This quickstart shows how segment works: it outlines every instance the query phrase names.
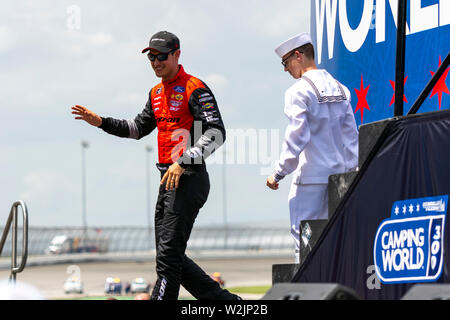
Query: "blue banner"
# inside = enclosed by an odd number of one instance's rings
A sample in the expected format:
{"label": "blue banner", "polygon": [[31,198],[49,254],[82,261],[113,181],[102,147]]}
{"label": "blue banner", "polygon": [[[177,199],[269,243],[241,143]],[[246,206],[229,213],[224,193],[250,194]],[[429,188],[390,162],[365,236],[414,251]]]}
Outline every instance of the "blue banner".
{"label": "blue banner", "polygon": [[396,201],[392,207],[391,217],[383,221],[377,230],[374,246],[374,260],[378,278],[384,283],[428,282],[437,280],[441,276],[443,257],[443,238],[448,199],[448,195],[442,196]]}
{"label": "blue banner", "polygon": [[292,281],[297,282],[322,283],[337,283],[354,289],[362,299],[400,299],[416,283],[450,283],[450,239],[449,226],[450,220],[446,218],[450,191],[450,151],[450,110],[445,110],[418,115],[419,116],[394,119],[386,124],[385,133],[381,136],[377,147],[360,169],[349,189],[331,217],[316,244],[304,261]]}
{"label": "blue banner", "polygon": [[[396,60],[397,0],[311,0],[311,34],[316,50],[316,60],[319,68],[325,68],[337,79],[348,87],[352,95],[352,105],[358,125],[392,117],[394,113],[395,64]],[[406,46],[404,90],[404,115],[408,111],[450,50],[450,0],[408,0],[407,6]],[[450,108],[450,94],[448,82],[448,67],[420,109],[419,113]]]}

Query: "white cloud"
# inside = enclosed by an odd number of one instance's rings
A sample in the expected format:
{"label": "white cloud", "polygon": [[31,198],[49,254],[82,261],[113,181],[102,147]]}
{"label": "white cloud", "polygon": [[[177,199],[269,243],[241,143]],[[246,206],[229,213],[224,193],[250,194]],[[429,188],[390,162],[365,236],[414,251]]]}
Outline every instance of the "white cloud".
{"label": "white cloud", "polygon": [[[140,112],[139,107],[140,106],[146,105],[145,104],[147,97],[146,93],[141,92],[137,92],[119,91],[117,94],[113,99],[116,104],[118,108],[120,108],[124,105],[129,106],[133,106],[136,108],[136,112]],[[110,109],[113,110],[115,109]]]}
{"label": "white cloud", "polygon": [[111,34],[104,32],[100,32],[90,33],[82,31],[70,30],[63,30],[60,35],[60,47],[64,53],[70,56],[81,56],[94,51],[98,47],[104,47],[110,45],[120,46],[122,44],[113,43],[114,38]]}
{"label": "white cloud", "polygon": [[87,35],[87,39],[89,43],[90,44],[96,46],[103,46],[109,44],[113,41],[113,38],[111,34],[99,32],[98,33],[90,34]]}
{"label": "white cloud", "polygon": [[29,203],[33,203],[34,206],[41,207],[49,206],[52,201],[58,201],[57,198],[70,188],[63,174],[57,171],[39,170],[41,171],[31,172],[25,175],[23,179],[24,187],[24,191],[19,197]]}
{"label": "white cloud", "polygon": [[301,1],[291,2],[293,1],[283,2],[278,1],[273,3],[266,3],[266,7],[265,10],[254,11],[252,15],[248,17],[248,22],[253,29],[259,34],[264,37],[279,38],[280,43],[286,39],[282,38],[283,36],[296,34],[302,32],[309,32],[310,26],[310,1]]}
{"label": "white cloud", "polygon": [[15,43],[15,38],[14,34],[11,29],[8,28],[3,26],[0,26],[0,53],[4,52],[13,47]]}
{"label": "white cloud", "polygon": [[43,194],[49,192],[52,188],[52,186],[57,179],[57,175],[55,173],[47,172],[37,172],[33,173],[29,173],[23,178],[26,187],[26,191],[20,197],[31,200],[35,200],[39,198]]}
{"label": "white cloud", "polygon": [[217,91],[221,91],[225,89],[228,85],[229,82],[226,76],[219,74],[209,74],[205,76],[204,75],[203,79],[213,92],[217,90]]}

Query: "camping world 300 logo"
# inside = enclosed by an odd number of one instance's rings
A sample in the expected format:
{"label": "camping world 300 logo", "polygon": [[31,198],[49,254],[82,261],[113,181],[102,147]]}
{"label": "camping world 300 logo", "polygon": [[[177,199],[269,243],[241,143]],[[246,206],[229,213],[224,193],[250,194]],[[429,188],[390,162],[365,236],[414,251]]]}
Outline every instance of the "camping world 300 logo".
{"label": "camping world 300 logo", "polygon": [[441,275],[443,263],[443,244],[445,220],[447,209],[448,195],[397,201],[392,205],[391,217],[383,221],[378,228],[375,239],[374,248],[374,259],[378,278],[384,283],[428,282],[437,280]]}

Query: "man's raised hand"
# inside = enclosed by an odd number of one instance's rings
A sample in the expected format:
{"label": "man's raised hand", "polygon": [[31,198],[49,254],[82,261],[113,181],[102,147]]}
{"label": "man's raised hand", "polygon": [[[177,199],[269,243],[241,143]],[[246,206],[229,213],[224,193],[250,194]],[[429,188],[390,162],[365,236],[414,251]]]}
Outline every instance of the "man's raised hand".
{"label": "man's raised hand", "polygon": [[102,120],[101,117],[84,107],[79,105],[76,105],[72,107],[72,114],[76,115],[75,119],[79,120],[83,120],[94,126],[98,127],[102,124]]}

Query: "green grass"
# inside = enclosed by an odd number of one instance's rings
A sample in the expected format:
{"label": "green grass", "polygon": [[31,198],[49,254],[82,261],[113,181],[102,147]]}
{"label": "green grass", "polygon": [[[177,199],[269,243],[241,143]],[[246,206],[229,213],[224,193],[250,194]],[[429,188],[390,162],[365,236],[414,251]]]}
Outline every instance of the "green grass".
{"label": "green grass", "polygon": [[98,296],[94,297],[87,297],[75,298],[72,300],[106,300],[111,297],[115,298],[117,300],[134,300],[134,296]]}
{"label": "green grass", "polygon": [[225,288],[229,291],[236,294],[264,294],[272,287],[269,285],[265,285],[267,286],[251,286],[241,287],[237,287]]}

